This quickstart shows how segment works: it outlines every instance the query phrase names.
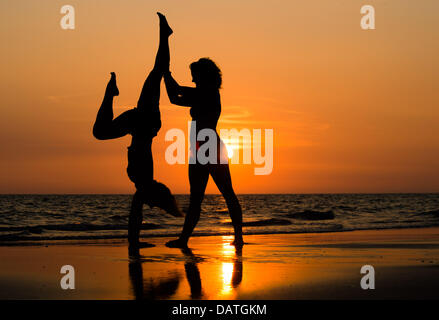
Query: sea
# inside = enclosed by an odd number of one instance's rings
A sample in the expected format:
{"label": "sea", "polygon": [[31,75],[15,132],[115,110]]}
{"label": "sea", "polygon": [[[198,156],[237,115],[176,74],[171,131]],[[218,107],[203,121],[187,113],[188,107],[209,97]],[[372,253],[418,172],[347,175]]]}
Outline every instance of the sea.
{"label": "sea", "polygon": [[[243,211],[243,228],[245,234],[278,234],[328,232],[339,232],[357,230],[431,227],[439,225],[439,194],[433,194],[248,194],[238,195]],[[132,195],[0,195],[0,245],[9,245],[24,241],[30,243],[54,240],[126,239],[128,219]],[[206,195],[202,205],[201,217],[193,235],[232,235],[233,230],[225,201],[221,195]],[[177,236],[181,230],[184,218],[175,218],[157,208],[150,209],[146,204],[143,210],[143,220],[141,237],[162,237]],[[177,200],[183,211],[188,209],[189,195],[176,195]]]}

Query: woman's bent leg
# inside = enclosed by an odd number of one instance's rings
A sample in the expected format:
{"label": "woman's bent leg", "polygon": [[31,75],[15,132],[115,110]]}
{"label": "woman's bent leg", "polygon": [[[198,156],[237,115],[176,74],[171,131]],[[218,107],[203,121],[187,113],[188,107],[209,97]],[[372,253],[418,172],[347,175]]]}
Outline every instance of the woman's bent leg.
{"label": "woman's bent leg", "polygon": [[93,135],[98,139],[103,139],[108,127],[110,126],[113,119],[113,100],[114,96],[118,95],[118,91],[116,83],[116,78],[115,73],[111,72],[111,77],[107,85],[104,97],[100,108],[98,111],[96,119],[93,128]]}
{"label": "woman's bent leg", "polygon": [[113,112],[113,104],[114,96],[118,95],[119,93],[117,88],[115,75],[113,72],[111,78],[107,86],[106,91],[100,108],[97,114],[96,120],[93,127],[93,134],[97,139],[102,140],[113,139],[121,137],[127,134],[131,131],[133,121],[136,117],[133,115],[131,110],[123,113],[120,116],[113,120],[114,115]]}
{"label": "woman's bent leg", "polygon": [[130,110],[126,111],[120,115],[116,119],[108,121],[101,119],[97,119],[94,125],[93,134],[97,139],[102,140],[114,139],[122,137],[132,132],[136,118],[136,113],[134,108]]}

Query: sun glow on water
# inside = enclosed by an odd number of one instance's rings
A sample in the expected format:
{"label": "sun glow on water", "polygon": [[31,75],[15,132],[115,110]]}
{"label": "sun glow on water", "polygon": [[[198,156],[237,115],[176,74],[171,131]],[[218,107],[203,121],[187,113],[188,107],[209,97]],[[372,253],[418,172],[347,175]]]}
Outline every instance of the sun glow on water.
{"label": "sun glow on water", "polygon": [[230,244],[233,240],[233,236],[223,236],[222,239],[223,240],[222,247],[223,258],[229,261],[223,261],[221,271],[222,285],[221,294],[225,296],[232,294],[232,280],[234,269],[234,264],[230,259],[234,256],[235,252],[235,248]]}
{"label": "sun glow on water", "polygon": [[234,267],[233,263],[229,262],[223,262],[222,265],[222,278],[223,284],[222,289],[221,291],[222,295],[229,295],[232,291],[232,285],[231,283],[233,275]]}

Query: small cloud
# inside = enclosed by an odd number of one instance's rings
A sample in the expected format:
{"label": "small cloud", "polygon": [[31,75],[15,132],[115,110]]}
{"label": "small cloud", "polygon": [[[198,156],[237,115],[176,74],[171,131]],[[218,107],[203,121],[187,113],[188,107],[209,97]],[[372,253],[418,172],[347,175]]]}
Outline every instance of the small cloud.
{"label": "small cloud", "polygon": [[[231,106],[233,107],[228,107],[224,108],[227,112],[223,112],[221,118],[221,122],[229,124],[238,124],[242,123],[244,119],[246,119],[250,118],[252,114],[247,110],[241,107],[237,106]],[[248,123],[248,121],[245,122]]]}

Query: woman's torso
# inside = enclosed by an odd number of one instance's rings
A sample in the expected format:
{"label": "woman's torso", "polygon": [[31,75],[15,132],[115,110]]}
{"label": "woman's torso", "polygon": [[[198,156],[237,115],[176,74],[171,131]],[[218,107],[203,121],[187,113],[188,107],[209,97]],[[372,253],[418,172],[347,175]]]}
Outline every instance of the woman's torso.
{"label": "woman's torso", "polygon": [[227,151],[216,130],[217,125],[221,112],[221,101],[219,91],[218,89],[199,89],[197,88],[195,92],[196,93],[192,100],[193,102],[190,111],[191,116],[193,121],[192,126],[196,125],[196,131],[191,127],[191,135],[196,134],[196,137],[190,136],[190,142],[196,141],[195,146],[191,145],[191,158],[195,155],[194,151],[199,149],[207,140],[203,141],[198,141],[197,136],[199,139],[198,133],[204,129],[209,129],[213,130],[217,139],[217,159],[218,163],[222,159],[227,159]]}
{"label": "woman's torso", "polygon": [[218,89],[196,89],[193,99],[192,98],[193,102],[190,111],[191,116],[193,121],[196,121],[197,133],[201,130],[208,128],[216,131],[216,127],[221,113],[221,103],[219,91]]}

